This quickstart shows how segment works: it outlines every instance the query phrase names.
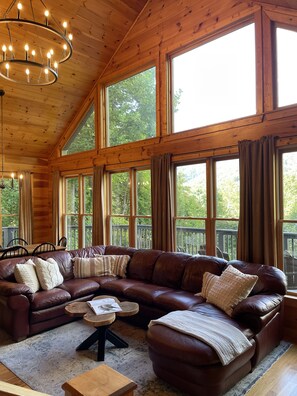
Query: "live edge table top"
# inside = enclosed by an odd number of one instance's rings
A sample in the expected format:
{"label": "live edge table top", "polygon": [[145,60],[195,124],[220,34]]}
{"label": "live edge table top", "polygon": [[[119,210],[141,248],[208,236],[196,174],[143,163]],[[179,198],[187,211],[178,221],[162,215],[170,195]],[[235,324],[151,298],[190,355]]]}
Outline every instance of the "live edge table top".
{"label": "live edge table top", "polygon": [[117,315],[118,317],[131,316],[137,314],[139,310],[139,306],[137,303],[125,301],[121,302],[115,297],[106,295],[102,295],[94,298],[94,299],[112,298],[118,303],[122,310],[115,313],[111,313],[96,315],[86,302],[75,302],[68,304],[65,308],[66,313],[70,316],[75,317],[83,317],[84,321],[89,324],[95,327],[103,326],[112,324],[115,320]]}

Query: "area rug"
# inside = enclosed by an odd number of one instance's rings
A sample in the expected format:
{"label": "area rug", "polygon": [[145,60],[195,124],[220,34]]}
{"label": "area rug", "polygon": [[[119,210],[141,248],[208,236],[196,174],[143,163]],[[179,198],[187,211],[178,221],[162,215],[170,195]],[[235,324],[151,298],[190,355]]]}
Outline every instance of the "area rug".
{"label": "area rug", "polygon": [[[95,330],[81,321],[77,321],[29,338],[19,343],[13,343],[5,333],[0,331],[0,361],[33,389],[55,396],[64,395],[61,385],[72,378],[103,363],[96,361],[96,345],[85,351],[76,351],[76,347]],[[129,344],[128,348],[120,349],[107,342],[104,363],[136,382],[137,388],[135,395],[144,395],[148,396],[157,395],[179,396],[183,394],[156,377],[152,369],[152,365],[148,356],[147,345],[145,339],[145,330],[133,326],[118,320],[111,328]],[[283,341],[271,354],[267,356],[253,372],[247,376],[228,392],[225,396],[243,396],[252,386],[291,345]]]}

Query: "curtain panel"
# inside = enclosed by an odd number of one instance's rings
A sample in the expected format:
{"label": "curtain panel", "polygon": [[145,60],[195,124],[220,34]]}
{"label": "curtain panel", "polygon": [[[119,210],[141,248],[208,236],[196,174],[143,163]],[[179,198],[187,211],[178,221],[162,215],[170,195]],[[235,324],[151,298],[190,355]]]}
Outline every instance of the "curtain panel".
{"label": "curtain panel", "polygon": [[32,221],[33,223],[32,208],[32,196],[31,175],[31,171],[23,171],[23,178],[20,183],[19,206],[19,237],[25,239],[30,245],[33,240],[33,228]]}
{"label": "curtain panel", "polygon": [[104,170],[104,166],[95,166],[93,173],[93,214],[92,237],[92,242],[93,246],[100,245],[104,245],[104,179],[105,175]]}
{"label": "curtain panel", "polygon": [[238,234],[237,256],[239,260],[270,265],[276,265],[276,226],[275,203],[275,139],[271,136],[266,136],[257,141],[243,141],[239,142],[240,183],[240,212]]}
{"label": "curtain panel", "polygon": [[171,154],[166,154],[159,156],[155,156],[151,158],[151,169],[152,203],[152,248],[167,251],[172,251],[174,246],[173,239],[173,219],[172,196],[172,173]]}

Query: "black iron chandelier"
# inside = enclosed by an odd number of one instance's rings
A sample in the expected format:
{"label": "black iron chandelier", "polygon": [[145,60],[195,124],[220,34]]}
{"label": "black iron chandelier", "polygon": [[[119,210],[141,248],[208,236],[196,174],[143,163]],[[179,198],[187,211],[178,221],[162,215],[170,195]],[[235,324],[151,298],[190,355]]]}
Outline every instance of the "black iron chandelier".
{"label": "black iron chandelier", "polygon": [[[2,51],[2,57],[0,54],[0,76],[9,81],[20,84],[38,86],[50,85],[56,82],[58,78],[58,72],[60,64],[67,61],[72,56],[72,34],[68,32],[68,26],[66,21],[59,23],[50,12],[47,8],[43,0],[23,0],[26,5],[26,7],[20,2],[13,0],[0,20],[0,44]],[[39,3],[38,8],[36,3]]]}

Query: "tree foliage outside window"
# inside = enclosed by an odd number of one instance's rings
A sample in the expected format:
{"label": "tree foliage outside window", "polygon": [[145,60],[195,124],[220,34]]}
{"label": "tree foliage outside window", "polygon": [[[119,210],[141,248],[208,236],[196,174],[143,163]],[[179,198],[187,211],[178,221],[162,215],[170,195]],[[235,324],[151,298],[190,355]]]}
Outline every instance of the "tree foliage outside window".
{"label": "tree foliage outside window", "polygon": [[6,245],[9,241],[11,239],[18,236],[19,218],[19,183],[17,179],[14,180],[14,186],[15,187],[11,188],[11,180],[4,178],[4,182],[5,188],[0,190],[1,213],[2,231],[2,245]]}
{"label": "tree foliage outside window", "polygon": [[62,149],[62,156],[86,151],[95,149],[95,118],[94,107],[93,104],[79,125],[74,132],[72,136]]}
{"label": "tree foliage outside window", "polygon": [[122,144],[142,140],[156,136],[156,69],[154,67],[107,87],[106,91],[107,101],[107,146],[114,146]]}

